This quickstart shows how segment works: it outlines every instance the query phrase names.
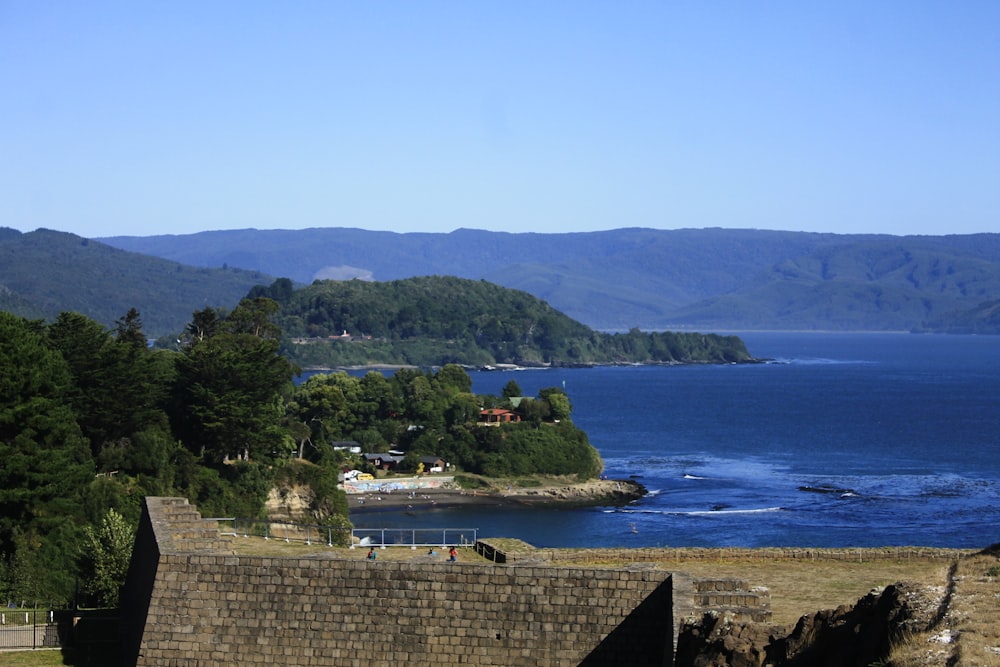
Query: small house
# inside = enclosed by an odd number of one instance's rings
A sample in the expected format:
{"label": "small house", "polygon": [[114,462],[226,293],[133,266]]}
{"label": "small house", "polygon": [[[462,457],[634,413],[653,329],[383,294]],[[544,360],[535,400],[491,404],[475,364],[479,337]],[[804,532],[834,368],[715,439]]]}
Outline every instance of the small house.
{"label": "small house", "polygon": [[520,415],[508,409],[496,408],[485,409],[480,412],[479,425],[496,426],[507,423],[516,423],[521,421]]}
{"label": "small house", "polygon": [[382,469],[388,471],[395,470],[403,460],[403,456],[383,453],[366,453],[362,455],[367,462],[377,469]]}
{"label": "small house", "polygon": [[436,456],[422,456],[418,459],[423,465],[426,472],[443,472],[448,467],[446,461],[440,457]]}
{"label": "small house", "polygon": [[330,443],[335,451],[348,451],[354,454],[361,454],[361,445],[355,441],[351,440],[349,441],[334,441]]}

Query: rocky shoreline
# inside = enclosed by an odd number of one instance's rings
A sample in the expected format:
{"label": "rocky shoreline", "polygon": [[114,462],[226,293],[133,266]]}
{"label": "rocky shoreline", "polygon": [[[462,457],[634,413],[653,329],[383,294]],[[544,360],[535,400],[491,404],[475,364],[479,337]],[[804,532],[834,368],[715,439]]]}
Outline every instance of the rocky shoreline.
{"label": "rocky shoreline", "polygon": [[646,487],[633,480],[620,480],[602,479],[576,483],[552,484],[535,487],[513,487],[497,489],[467,489],[451,488],[425,489],[411,492],[399,491],[380,493],[353,494],[348,496],[350,513],[386,510],[416,511],[436,508],[475,505],[513,508],[520,507],[538,507],[551,505],[576,506],[623,505],[638,499],[647,493]]}

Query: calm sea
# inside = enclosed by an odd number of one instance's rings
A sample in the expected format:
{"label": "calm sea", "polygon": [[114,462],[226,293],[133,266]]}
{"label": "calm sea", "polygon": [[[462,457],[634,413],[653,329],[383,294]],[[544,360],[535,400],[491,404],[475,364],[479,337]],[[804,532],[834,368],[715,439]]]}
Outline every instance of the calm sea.
{"label": "calm sea", "polygon": [[880,334],[743,333],[751,354],[775,360],[761,365],[603,368],[472,373],[475,392],[497,394],[514,378],[527,396],[551,386],[564,387],[572,401],[574,422],[586,432],[604,460],[608,477],[637,479],[649,489],[649,495],[627,506],[560,510],[437,509],[414,516],[392,511],[352,516],[357,527],[434,527],[477,528],[479,536],[515,537],[540,547],[661,546],[898,546],[981,547],[1000,541],[1000,337]]}

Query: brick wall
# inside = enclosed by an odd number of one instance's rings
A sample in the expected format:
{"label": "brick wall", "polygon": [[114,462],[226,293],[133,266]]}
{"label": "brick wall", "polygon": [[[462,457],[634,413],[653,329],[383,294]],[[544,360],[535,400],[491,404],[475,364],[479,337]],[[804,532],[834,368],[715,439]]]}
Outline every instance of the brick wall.
{"label": "brick wall", "polygon": [[503,566],[466,563],[372,562],[325,557],[293,558],[237,556],[183,499],[147,498],[123,598],[126,665],[168,667],[214,667],[222,665],[340,665],[355,667],[406,663],[407,667],[466,665],[539,666],[672,665],[672,583],[669,575],[650,569],[598,569],[528,565]]}

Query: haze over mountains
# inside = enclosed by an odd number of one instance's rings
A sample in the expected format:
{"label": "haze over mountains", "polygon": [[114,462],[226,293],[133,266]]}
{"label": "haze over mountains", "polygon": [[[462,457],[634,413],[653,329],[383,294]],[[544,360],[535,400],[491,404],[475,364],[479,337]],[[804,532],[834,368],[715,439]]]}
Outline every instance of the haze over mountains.
{"label": "haze over mountains", "polygon": [[316,279],[392,280],[431,274],[484,280],[528,292],[576,320],[597,329],[732,331],[758,329],[853,330],[919,330],[930,324],[939,330],[999,332],[996,302],[1000,297],[1000,234],[933,236],[848,235],[754,230],[701,229],[661,230],[630,228],[599,232],[559,234],[509,233],[462,229],[449,233],[390,233],[347,228],[213,231],[178,236],[116,237],[90,240],[49,229],[23,233],[0,228],[0,307],[31,316],[50,317],[62,310],[77,310],[109,325],[134,305],[141,311],[147,332],[157,336],[180,331],[194,310],[209,306],[231,308],[254,284],[265,284],[283,276],[305,285]]}
{"label": "haze over mountains", "polygon": [[559,234],[509,233],[462,229],[449,233],[394,233],[345,228],[318,228],[302,230],[234,230],[176,236],[114,237],[100,240],[116,247],[196,266],[250,269],[304,283],[323,278],[385,280],[437,274],[485,280],[533,294],[578,321],[603,330],[644,329],[740,330],[744,329],[917,330],[930,320],[947,320],[954,311],[968,311],[1000,297],[1000,234],[939,236],[842,235],[756,230],[702,229],[662,230],[630,228],[599,232]]}

